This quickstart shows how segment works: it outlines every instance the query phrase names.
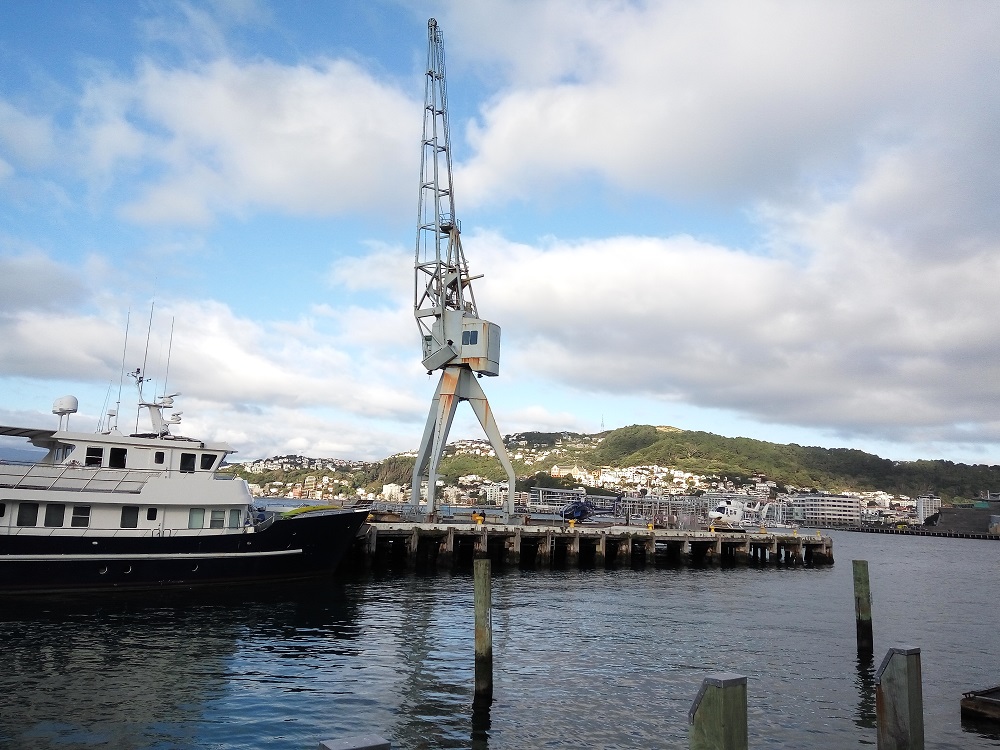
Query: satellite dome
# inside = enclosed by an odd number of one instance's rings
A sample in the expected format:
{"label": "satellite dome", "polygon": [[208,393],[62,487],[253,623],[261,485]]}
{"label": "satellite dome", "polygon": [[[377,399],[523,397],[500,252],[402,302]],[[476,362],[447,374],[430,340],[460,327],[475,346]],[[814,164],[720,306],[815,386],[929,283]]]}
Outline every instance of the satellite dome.
{"label": "satellite dome", "polygon": [[61,416],[72,414],[78,412],[78,399],[70,394],[56,399],[53,405],[52,413]]}

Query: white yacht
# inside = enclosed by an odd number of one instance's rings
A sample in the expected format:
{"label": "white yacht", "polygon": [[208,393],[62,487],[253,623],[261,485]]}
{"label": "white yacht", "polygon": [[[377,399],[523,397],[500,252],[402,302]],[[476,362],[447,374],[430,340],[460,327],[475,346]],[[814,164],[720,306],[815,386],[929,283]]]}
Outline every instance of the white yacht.
{"label": "white yacht", "polygon": [[58,430],[0,425],[0,436],[21,437],[47,452],[37,462],[0,461],[0,594],[210,584],[306,577],[334,569],[367,518],[367,510],[340,510],[326,507],[263,517],[256,513],[246,482],[217,472],[227,455],[234,452],[227,444],[207,442],[171,434],[170,427],[181,422],[178,412],[166,418],[163,411],[172,408],[175,394],[139,404],[149,412],[152,432],[124,435],[115,428],[93,434],[69,431],[69,418],[79,407],[73,396],[57,399],[52,412],[60,418]]}

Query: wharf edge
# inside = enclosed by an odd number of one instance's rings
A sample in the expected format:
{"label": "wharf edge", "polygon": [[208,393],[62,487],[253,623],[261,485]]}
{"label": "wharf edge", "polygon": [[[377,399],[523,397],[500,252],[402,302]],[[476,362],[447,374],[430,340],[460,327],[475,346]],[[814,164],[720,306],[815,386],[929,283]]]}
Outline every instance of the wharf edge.
{"label": "wharf edge", "polygon": [[393,522],[371,522],[362,527],[345,559],[345,567],[449,570],[471,566],[475,556],[488,556],[496,565],[527,569],[568,568],[612,568],[642,566],[684,567],[752,565],[817,566],[834,564],[832,537],[791,532],[693,531],[669,529],[644,529],[626,526],[592,527],[584,526],[426,523],[397,521]]}

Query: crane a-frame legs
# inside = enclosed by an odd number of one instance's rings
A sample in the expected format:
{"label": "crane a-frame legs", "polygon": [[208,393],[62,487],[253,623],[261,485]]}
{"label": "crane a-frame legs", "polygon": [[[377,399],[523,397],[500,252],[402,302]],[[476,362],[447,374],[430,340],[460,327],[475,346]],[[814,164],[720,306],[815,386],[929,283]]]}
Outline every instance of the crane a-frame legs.
{"label": "crane a-frame legs", "polygon": [[508,477],[508,494],[505,511],[509,517],[514,511],[515,474],[500,433],[484,392],[472,370],[465,366],[447,366],[442,369],[442,374],[433,398],[418,452],[412,478],[411,505],[415,508],[419,506],[422,477],[427,476],[427,515],[434,514],[437,472],[458,403],[462,401],[469,401],[487,437]]}

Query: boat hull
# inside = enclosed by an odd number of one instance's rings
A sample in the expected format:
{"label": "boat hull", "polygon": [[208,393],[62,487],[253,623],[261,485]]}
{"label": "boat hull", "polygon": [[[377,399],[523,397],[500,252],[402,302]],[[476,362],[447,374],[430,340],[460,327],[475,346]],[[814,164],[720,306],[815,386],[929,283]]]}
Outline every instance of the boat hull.
{"label": "boat hull", "polygon": [[0,535],[0,594],[19,594],[199,586],[303,578],[334,570],[352,544],[368,513],[363,511],[315,511],[278,519],[257,532],[187,536],[122,537],[93,535],[70,536]]}

